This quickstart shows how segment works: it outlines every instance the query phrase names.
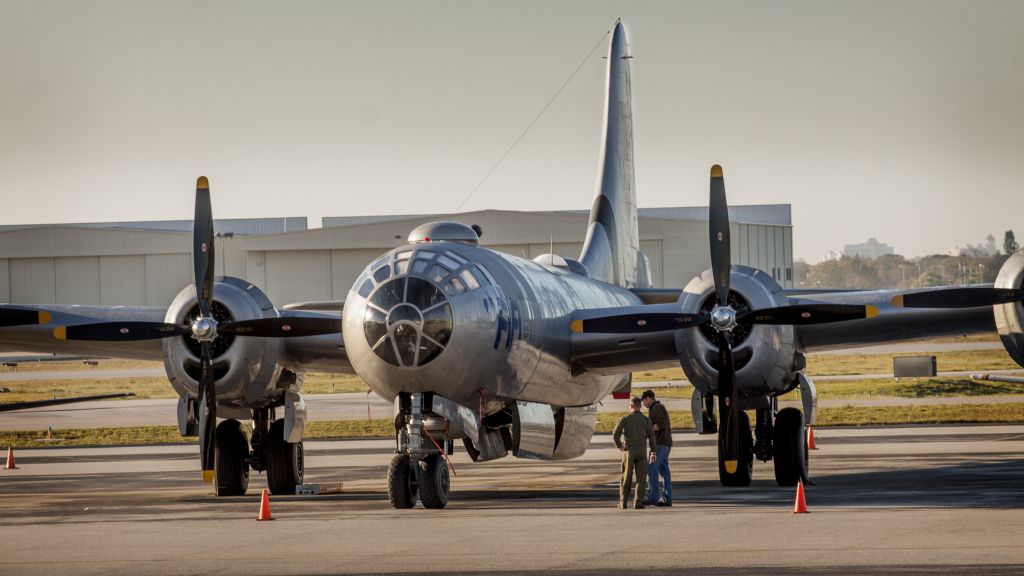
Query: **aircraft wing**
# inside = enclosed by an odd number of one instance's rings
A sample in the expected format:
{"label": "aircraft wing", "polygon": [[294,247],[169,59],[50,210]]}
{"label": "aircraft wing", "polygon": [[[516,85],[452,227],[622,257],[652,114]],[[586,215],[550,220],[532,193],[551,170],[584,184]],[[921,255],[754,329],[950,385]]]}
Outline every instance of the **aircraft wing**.
{"label": "aircraft wing", "polygon": [[[604,374],[618,374],[642,370],[672,367],[678,365],[675,342],[674,330],[654,330],[642,333],[624,333],[620,331],[603,332],[600,325],[590,326],[592,322],[612,317],[618,319],[618,323],[636,325],[647,317],[679,314],[679,307],[674,304],[650,304],[603,309],[580,310],[573,314],[568,327],[570,331],[571,361],[574,372],[589,371]],[[619,329],[616,325],[609,329]]]}
{"label": "aircraft wing", "polygon": [[[752,323],[794,324],[797,348],[804,351],[815,351],[904,340],[981,333],[997,331],[992,306],[964,308],[905,308],[893,304],[893,298],[913,293],[918,294],[923,290],[876,290],[872,291],[819,291],[786,298],[790,305],[771,309],[780,319],[762,322],[757,319]],[[576,311],[569,323],[573,367],[605,374],[611,374],[669,367],[677,364],[676,332],[693,329],[709,320],[701,315],[684,312],[679,304],[656,303],[614,308]],[[814,313],[854,310],[859,307],[870,310],[870,314],[853,316],[847,320],[831,318],[821,323],[807,323],[798,316],[807,311]],[[671,298],[670,290],[645,291],[640,298],[652,302],[663,302]],[[950,287],[936,287],[934,291],[950,290]]]}
{"label": "aircraft wing", "polygon": [[[54,335],[55,330],[98,323],[135,322],[163,323],[168,309],[161,307],[51,305],[21,305],[1,304],[0,309],[0,350],[95,357],[164,361],[163,345],[161,339],[117,341],[60,339]],[[338,333],[284,339],[284,353],[281,359],[283,365],[293,370],[310,370],[345,373],[354,373],[346,357],[342,343],[339,320]],[[332,314],[318,313],[295,310],[279,310],[282,318],[335,318]]]}
{"label": "aircraft wing", "polygon": [[[879,311],[877,317],[826,324],[796,326],[797,340],[805,351],[817,351],[844,347],[932,337],[952,336],[997,331],[992,306],[965,308],[906,308],[894,306],[893,298],[923,290],[885,290],[819,293],[791,298],[792,303],[821,302],[835,304],[859,304],[875,306]],[[947,290],[951,287],[936,287],[933,291]]]}

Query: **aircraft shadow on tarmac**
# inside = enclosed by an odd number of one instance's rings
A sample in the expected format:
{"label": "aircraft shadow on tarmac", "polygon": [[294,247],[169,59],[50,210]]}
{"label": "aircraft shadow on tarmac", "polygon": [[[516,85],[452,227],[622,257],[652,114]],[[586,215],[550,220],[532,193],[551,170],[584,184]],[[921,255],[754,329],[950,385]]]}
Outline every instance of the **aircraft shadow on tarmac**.
{"label": "aircraft shadow on tarmac", "polygon": [[[831,507],[957,507],[1024,508],[1024,460],[960,463],[954,465],[857,473],[811,474],[811,483],[806,489],[809,505]],[[545,508],[580,508],[598,505],[613,506],[618,499],[618,486],[599,485],[583,489],[531,490],[518,489],[484,490],[462,489],[452,499],[452,504],[469,503],[475,508],[528,508],[533,502]],[[794,487],[779,487],[767,473],[765,479],[755,479],[750,488],[729,488],[721,486],[716,479],[673,482],[674,507],[699,506],[724,506],[733,507],[766,506],[792,507],[795,494]]]}

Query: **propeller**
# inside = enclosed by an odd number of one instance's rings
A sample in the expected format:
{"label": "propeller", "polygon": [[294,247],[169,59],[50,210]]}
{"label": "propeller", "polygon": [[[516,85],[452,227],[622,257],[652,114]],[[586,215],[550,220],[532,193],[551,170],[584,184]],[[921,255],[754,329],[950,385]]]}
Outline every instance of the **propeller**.
{"label": "propeller", "polygon": [[49,323],[52,319],[51,313],[45,311],[37,310],[11,309],[0,309],[0,327],[8,327]]}
{"label": "propeller", "polygon": [[[154,322],[106,322],[60,327],[54,329],[54,336],[59,339],[70,340],[103,341],[134,341],[165,338],[189,334],[193,332],[193,328],[189,326]],[[264,318],[223,323],[217,326],[217,334],[221,334],[256,337],[297,337],[321,335],[340,332],[339,319],[329,318],[299,317],[281,317],[279,318]]]}
{"label": "propeller", "polygon": [[[601,314],[602,310],[587,311],[601,315],[593,318],[575,320],[570,328],[576,333],[604,333],[641,334],[675,330],[705,325],[712,322],[712,316],[704,314],[685,314],[677,312],[651,312],[615,314],[614,309],[608,309],[606,314]],[[836,322],[875,317],[878,313],[877,307],[873,306],[834,304],[800,304],[753,310],[738,315],[735,319],[736,325],[762,324],[767,325],[805,325]],[[660,308],[664,305],[652,305]]]}
{"label": "propeller", "polygon": [[[214,287],[214,231],[208,178],[199,177],[196,185],[193,254],[196,294],[200,313],[190,326],[157,322],[104,322],[57,327],[53,332],[55,338],[67,340],[110,341],[137,341],[190,335],[200,343],[200,373],[198,389],[200,456],[204,482],[212,482],[215,475],[216,411],[216,395],[211,344],[222,334],[256,337],[303,337],[341,332],[340,319],[323,317],[279,317],[244,320],[219,324],[211,313]],[[9,310],[0,315],[0,326],[6,321],[32,320],[24,323],[49,323],[49,314],[41,312],[31,318],[7,313],[22,311]]]}
{"label": "propeller", "polygon": [[717,297],[717,305],[712,308],[710,318],[713,327],[723,335],[722,344],[719,349],[718,385],[719,409],[723,419],[721,431],[725,434],[723,445],[723,464],[727,473],[734,474],[738,470],[739,448],[739,418],[738,393],[735,383],[735,365],[733,360],[731,331],[736,325],[736,313],[729,305],[731,266],[730,223],[722,168],[717,164],[712,166],[710,176],[709,231],[710,259]]}
{"label": "propeller", "polygon": [[966,308],[990,306],[1024,301],[1024,290],[987,287],[965,287],[963,288],[951,288],[912,293],[894,296],[891,300],[892,304],[897,307],[918,308]]}

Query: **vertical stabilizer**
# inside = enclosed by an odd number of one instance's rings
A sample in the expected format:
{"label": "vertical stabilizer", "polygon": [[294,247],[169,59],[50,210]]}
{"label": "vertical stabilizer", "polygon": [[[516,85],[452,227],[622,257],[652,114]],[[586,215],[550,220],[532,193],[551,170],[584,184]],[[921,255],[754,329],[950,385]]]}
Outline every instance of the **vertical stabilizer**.
{"label": "vertical stabilizer", "polygon": [[634,173],[629,48],[625,27],[618,21],[613,30],[607,61],[608,66],[603,137],[595,196],[590,215],[586,240],[580,258],[592,277],[623,287],[649,287],[646,259],[640,254]]}

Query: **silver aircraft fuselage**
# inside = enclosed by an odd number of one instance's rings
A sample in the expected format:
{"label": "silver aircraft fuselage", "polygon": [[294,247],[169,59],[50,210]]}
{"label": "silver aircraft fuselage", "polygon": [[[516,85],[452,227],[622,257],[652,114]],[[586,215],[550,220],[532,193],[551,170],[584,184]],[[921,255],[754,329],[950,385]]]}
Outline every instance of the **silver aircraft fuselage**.
{"label": "silver aircraft fuselage", "polygon": [[[545,266],[533,261],[465,243],[447,241],[412,244],[397,248],[372,263],[357,281],[345,301],[343,328],[345,351],[356,372],[380,396],[391,401],[400,393],[433,392],[469,406],[488,403],[488,412],[510,399],[541,402],[555,406],[583,406],[598,402],[629,378],[629,374],[602,375],[590,372],[572,374],[569,324],[574,310],[641,304],[640,299],[628,290],[554,266]],[[450,327],[445,331],[446,307],[450,307]]]}

